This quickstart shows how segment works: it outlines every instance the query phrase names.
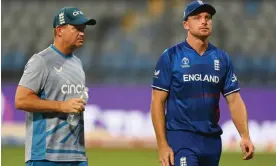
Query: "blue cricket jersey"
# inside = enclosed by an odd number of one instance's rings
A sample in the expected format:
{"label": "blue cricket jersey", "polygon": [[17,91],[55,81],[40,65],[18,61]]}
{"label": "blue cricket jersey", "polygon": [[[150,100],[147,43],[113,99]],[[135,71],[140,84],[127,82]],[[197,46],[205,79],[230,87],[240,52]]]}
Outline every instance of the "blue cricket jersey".
{"label": "blue cricket jersey", "polygon": [[220,92],[225,96],[240,90],[236,76],[234,73],[232,64],[227,53],[217,48],[210,43],[208,44],[208,48],[201,57],[186,41],[184,41],[164,51],[158,61],[154,73],[152,88],[167,91],[168,95],[166,107],[166,130],[180,130],[189,131],[206,134],[222,134],[222,130],[218,123],[220,116],[219,99],[220,101]]}

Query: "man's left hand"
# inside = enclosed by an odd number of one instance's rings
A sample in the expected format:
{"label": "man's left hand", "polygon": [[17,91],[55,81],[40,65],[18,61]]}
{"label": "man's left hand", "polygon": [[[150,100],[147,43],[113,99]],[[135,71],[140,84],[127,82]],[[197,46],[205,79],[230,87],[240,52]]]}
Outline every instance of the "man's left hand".
{"label": "man's left hand", "polygon": [[248,160],[253,158],[254,154],[254,149],[255,149],[253,144],[251,140],[247,138],[242,138],[240,145],[241,148],[244,155],[243,160]]}

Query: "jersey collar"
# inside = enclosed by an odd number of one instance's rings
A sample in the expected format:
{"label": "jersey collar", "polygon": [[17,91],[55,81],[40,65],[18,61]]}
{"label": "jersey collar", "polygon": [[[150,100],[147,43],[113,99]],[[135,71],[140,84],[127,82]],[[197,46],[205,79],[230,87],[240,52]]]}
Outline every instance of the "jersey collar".
{"label": "jersey collar", "polygon": [[[195,51],[194,48],[193,49],[189,43],[188,43],[186,39],[185,40],[183,43],[184,46]],[[212,49],[212,44],[209,42],[208,41],[208,46],[204,54],[206,54],[208,52]]]}
{"label": "jersey collar", "polygon": [[64,54],[60,51],[52,44],[49,46],[60,55],[65,58],[71,58],[72,56],[72,54],[66,55]]}

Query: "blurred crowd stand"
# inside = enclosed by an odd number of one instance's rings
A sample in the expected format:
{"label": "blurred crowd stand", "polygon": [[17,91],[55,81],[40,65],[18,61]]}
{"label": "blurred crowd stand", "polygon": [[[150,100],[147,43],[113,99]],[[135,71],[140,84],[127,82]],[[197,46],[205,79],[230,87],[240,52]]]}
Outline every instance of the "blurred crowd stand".
{"label": "blurred crowd stand", "polygon": [[[2,1],[2,11],[5,15],[2,19],[2,42],[1,61],[2,77],[3,81],[18,81],[28,59],[34,54],[48,47],[52,42],[53,35],[52,22],[54,16],[57,10],[65,6],[74,6],[80,8],[86,15],[97,19],[98,24],[95,28],[86,28],[86,41],[84,47],[76,51],[76,55],[82,60],[87,77],[88,83],[100,84],[150,84],[154,68],[158,58],[165,49],[186,39],[186,33],[182,25],[183,12],[185,5],[192,0],[142,0],[136,1],[116,0],[112,1],[108,0],[54,1],[31,0],[27,2],[16,0]],[[215,6],[217,10],[217,14],[213,17],[213,33],[210,40],[213,44],[228,52],[232,60],[240,81],[242,85],[263,86],[275,86],[276,80],[276,46],[275,48],[276,24],[275,18],[276,12],[276,1],[246,0],[232,1],[206,0]]]}

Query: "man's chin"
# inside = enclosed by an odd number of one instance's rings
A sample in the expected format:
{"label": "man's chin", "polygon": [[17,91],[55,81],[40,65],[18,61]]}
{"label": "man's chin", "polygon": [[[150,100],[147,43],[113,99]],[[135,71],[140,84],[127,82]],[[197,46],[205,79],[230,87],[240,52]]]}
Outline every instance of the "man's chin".
{"label": "man's chin", "polygon": [[75,48],[79,48],[83,46],[83,43],[77,43],[76,45],[75,43]]}
{"label": "man's chin", "polygon": [[201,39],[205,39],[209,37],[211,34],[211,32],[199,32],[197,33],[191,33],[192,35],[196,37]]}
{"label": "man's chin", "polygon": [[197,35],[198,37],[204,39],[208,38],[211,34],[209,33],[201,33]]}
{"label": "man's chin", "polygon": [[211,32],[203,32],[199,34],[199,36],[204,37],[209,37],[211,34]]}

